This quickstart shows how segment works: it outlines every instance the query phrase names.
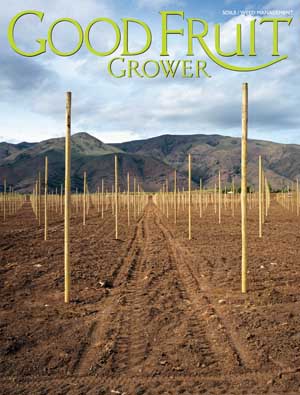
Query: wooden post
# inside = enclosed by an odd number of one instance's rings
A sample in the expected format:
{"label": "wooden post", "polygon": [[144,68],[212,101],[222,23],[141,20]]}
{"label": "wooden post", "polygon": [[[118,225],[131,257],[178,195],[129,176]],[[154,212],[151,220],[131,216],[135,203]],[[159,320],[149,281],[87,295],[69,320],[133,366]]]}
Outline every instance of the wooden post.
{"label": "wooden post", "polygon": [[38,175],[38,213],[39,227],[41,224],[41,173],[39,170]]}
{"label": "wooden post", "polygon": [[66,99],[66,127],[65,150],[65,191],[64,224],[64,258],[65,280],[65,303],[70,303],[70,228],[71,194],[71,130],[71,100],[72,96],[71,92],[67,92]]}
{"label": "wooden post", "polygon": [[84,173],[84,183],[83,187],[84,191],[83,196],[83,224],[85,227],[86,223],[86,200],[87,184],[87,179],[86,170]]}
{"label": "wooden post", "polygon": [[265,222],[265,203],[264,199],[265,193],[265,177],[263,165],[262,166],[262,175],[261,180],[262,182],[261,191],[262,209],[262,224],[266,223]]}
{"label": "wooden post", "polygon": [[169,201],[168,203],[169,197],[169,190],[168,179],[168,175],[166,178],[166,215],[168,219],[169,217]]}
{"label": "wooden post", "polygon": [[242,142],[241,165],[241,211],[242,251],[242,293],[247,293],[247,146],[248,124],[248,84],[244,82],[243,87],[242,116]]}
{"label": "wooden post", "polygon": [[[35,215],[37,220],[38,218],[38,180],[37,178],[35,185],[35,198],[34,196],[35,202]],[[11,209],[9,206],[9,214],[11,213]],[[10,189],[11,191],[11,188]]]}
{"label": "wooden post", "polygon": [[101,196],[102,194],[101,201],[101,217],[103,220],[104,216],[104,180],[102,177],[102,185]]}
{"label": "wooden post", "polygon": [[162,189],[162,207],[163,207],[162,211],[165,215],[165,184],[163,184]]}
{"label": "wooden post", "polygon": [[232,217],[234,217],[235,213],[235,188],[234,177],[233,175],[232,182],[232,192],[231,190],[232,194],[231,196],[232,198],[231,203],[232,213]]}
{"label": "wooden post", "polygon": [[260,155],[259,157],[259,238],[263,237],[262,236],[262,159]]}
{"label": "wooden post", "polygon": [[188,215],[189,231],[188,236],[189,234],[189,240],[193,239],[192,238],[191,219],[191,154],[189,154],[188,157],[188,189],[189,187],[188,196]]}
{"label": "wooden post", "polygon": [[115,238],[117,241],[118,237],[118,158],[116,154],[115,156]]}
{"label": "wooden post", "polygon": [[214,191],[214,211],[216,215],[217,212],[217,187],[216,182],[215,180]]}
{"label": "wooden post", "polygon": [[218,193],[219,197],[218,202],[219,206],[218,208],[219,220],[219,224],[221,224],[221,212],[222,198],[221,181],[221,174],[219,170],[218,178],[218,182],[219,186],[218,184],[219,189]]}
{"label": "wooden post", "polygon": [[138,215],[140,215],[141,209],[140,194],[140,186],[138,182],[137,194],[138,202],[137,206],[138,208]]}
{"label": "wooden post", "polygon": [[55,212],[58,213],[58,207],[59,203],[58,198],[58,189],[56,186],[55,193]]}
{"label": "wooden post", "polygon": [[177,173],[175,169],[174,174],[174,224],[178,223],[177,222]]}
{"label": "wooden post", "polygon": [[85,186],[85,214],[86,220],[89,214],[89,190],[87,178],[87,174],[86,173]]}
{"label": "wooden post", "polygon": [[134,194],[133,198],[134,214],[134,219],[136,219],[136,177],[134,177]]}
{"label": "wooden post", "polygon": [[48,212],[47,208],[48,202],[48,158],[46,155],[45,160],[45,186],[44,207],[45,224],[44,229],[44,240],[47,241],[48,237]]}
{"label": "wooden post", "polygon": [[61,188],[59,189],[61,189],[60,194],[60,212],[62,216],[63,214],[63,184],[61,184]]}
{"label": "wooden post", "polygon": [[199,213],[201,219],[202,217],[203,209],[202,205],[203,207],[202,196],[202,179],[200,179],[200,189],[199,194],[200,192],[199,200],[200,198],[199,205]]}
{"label": "wooden post", "polygon": [[296,198],[297,212],[297,216],[299,216],[299,181],[297,177],[297,184],[296,189],[297,187],[296,194]]}
{"label": "wooden post", "polygon": [[127,176],[127,211],[128,227],[130,224],[130,175],[128,171]]}
{"label": "wooden post", "polygon": [[6,196],[7,182],[5,177],[4,180],[4,188],[3,195],[4,193],[3,197],[4,201],[3,199],[3,213],[4,223],[6,220]]}
{"label": "wooden post", "polygon": [[100,213],[100,190],[98,185],[97,190],[97,213]]}
{"label": "wooden post", "polygon": [[270,202],[269,201],[269,195],[270,191],[268,179],[266,177],[266,207],[267,211],[266,212],[266,216],[269,215]]}
{"label": "wooden post", "polygon": [[76,188],[76,214],[78,214],[79,207],[78,194],[78,188]]}

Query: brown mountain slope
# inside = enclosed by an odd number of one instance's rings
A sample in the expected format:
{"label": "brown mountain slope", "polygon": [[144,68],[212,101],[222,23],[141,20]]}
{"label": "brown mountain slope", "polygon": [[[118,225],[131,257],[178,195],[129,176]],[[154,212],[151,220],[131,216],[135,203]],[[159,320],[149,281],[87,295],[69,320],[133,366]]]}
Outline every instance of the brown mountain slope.
{"label": "brown mountain slope", "polygon": [[0,143],[0,162],[10,156],[15,154],[16,155],[20,153],[20,152],[29,148],[35,145],[35,143],[27,143],[25,142],[17,144],[13,144],[4,142],[2,143]]}
{"label": "brown mountain slope", "polygon": [[[72,188],[82,189],[83,172],[87,170],[90,190],[95,190],[100,185],[103,177],[107,188],[111,188],[114,178],[114,153],[119,155],[120,184],[122,189],[126,187],[126,176],[128,171],[136,177],[145,190],[158,190],[168,176],[171,190],[174,169],[178,169],[178,187],[187,187],[187,155],[191,152],[193,159],[193,168],[192,175],[195,188],[201,177],[205,186],[209,187],[213,185],[220,168],[223,184],[231,182],[233,175],[238,185],[240,174],[240,139],[217,135],[165,135],[143,140],[111,145],[105,144],[86,133],[81,133],[72,135]],[[64,138],[57,138],[33,144],[23,143],[16,145],[4,143],[0,143],[0,180],[6,177],[9,184],[21,191],[31,191],[39,170],[43,173],[45,154],[49,159],[49,186],[52,190],[60,187],[64,180]],[[278,189],[300,177],[300,145],[286,145],[263,141],[249,140],[249,161],[248,168],[250,185],[257,185],[257,168],[258,156],[262,155],[267,176],[273,188]]]}
{"label": "brown mountain slope", "polygon": [[[217,135],[164,135],[150,139],[119,144],[114,145],[126,152],[144,155],[150,155],[161,160],[183,172],[187,172],[187,155],[192,153],[193,161],[193,181],[198,182],[201,177],[207,186],[212,186],[214,183],[219,170],[221,170],[223,182],[230,182],[234,175],[238,183],[240,179],[240,158],[241,152],[240,139]],[[253,185],[257,185],[257,166],[259,154],[262,156],[266,173],[272,187],[276,189],[280,188],[300,176],[300,145],[285,145],[271,142],[255,140],[249,140],[248,149],[248,160],[249,184]]]}
{"label": "brown mountain slope", "polygon": [[[163,182],[167,174],[170,178],[173,173],[172,167],[158,159],[147,156],[124,153],[118,148],[104,143],[86,133],[80,133],[72,136],[72,164],[71,168],[72,186],[73,191],[77,188],[81,192],[83,185],[83,172],[87,172],[89,187],[91,191],[95,191],[99,185],[100,187],[103,177],[106,189],[110,189],[114,179],[114,156],[117,152],[119,160],[119,170],[120,178],[119,183],[122,190],[127,186],[127,172],[136,177],[138,182],[145,190],[157,190]],[[27,192],[31,191],[37,177],[38,172],[40,171],[43,179],[44,164],[45,156],[48,155],[49,167],[49,191],[59,189],[64,182],[64,138],[48,140],[32,145],[27,149],[21,150],[11,149],[10,152],[4,159],[0,160],[0,176],[1,182],[5,177],[9,185],[13,185],[15,189],[23,192]],[[184,183],[184,176],[179,174],[179,181]],[[4,146],[5,143],[1,143],[0,146]],[[133,187],[133,179],[131,187]]]}

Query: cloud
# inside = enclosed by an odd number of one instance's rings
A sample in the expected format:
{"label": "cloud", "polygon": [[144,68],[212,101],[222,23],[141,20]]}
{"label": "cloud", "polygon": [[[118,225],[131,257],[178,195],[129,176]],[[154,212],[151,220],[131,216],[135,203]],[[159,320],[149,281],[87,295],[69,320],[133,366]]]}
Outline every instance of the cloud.
{"label": "cloud", "polygon": [[13,55],[9,55],[2,58],[0,62],[0,86],[2,93],[0,100],[3,99],[3,94],[22,92],[32,92],[44,88],[52,82],[53,82],[56,76],[54,72],[49,71],[44,65],[31,59],[21,58],[23,57],[18,58]]}
{"label": "cloud", "polygon": [[298,0],[286,0],[283,2],[280,0],[271,0],[270,2],[266,4],[265,8],[270,9],[286,10],[293,9],[293,10],[298,9],[300,8],[300,5]]}
{"label": "cloud", "polygon": [[113,130],[109,131],[100,131],[102,132],[97,131],[96,132],[92,131],[88,132],[93,135],[105,143],[110,144],[125,142],[134,140],[139,139],[140,136],[136,132],[128,130]]}
{"label": "cloud", "polygon": [[[299,68],[300,54],[296,51],[300,29],[296,20],[290,28],[280,27],[280,49],[289,55],[289,59],[268,69],[253,73],[237,73],[222,69],[207,58],[195,41],[195,58],[208,60],[207,71],[214,77],[187,80],[177,77],[173,79],[158,78],[151,80],[137,78],[118,80],[109,76],[106,70],[108,59],[97,58],[83,49],[77,56],[66,58],[57,57],[49,52],[44,56],[32,59],[24,58],[13,53],[9,48],[2,45],[0,67],[1,135],[3,139],[35,141],[64,134],[65,91],[73,91],[73,112],[72,121],[73,131],[89,131],[106,142],[114,142],[153,136],[165,133],[221,133],[240,136],[241,84],[245,81],[249,81],[250,137],[276,139],[283,142],[300,141],[300,116],[297,106],[300,100],[300,94],[297,89],[300,82]],[[120,18],[125,16],[122,10],[116,10],[120,0],[108,1],[87,0],[84,8],[79,0],[54,0],[47,5],[41,0],[29,0],[27,6],[45,11],[45,28],[58,17],[69,16],[79,20],[84,27],[88,21],[98,16],[108,16],[120,23]],[[165,6],[178,6],[180,2],[164,0],[136,0],[135,7],[128,8],[125,15],[145,20],[153,30],[153,49],[137,59],[141,62],[148,58],[159,59],[160,15],[152,15],[148,7],[157,10]],[[240,16],[222,22],[222,50],[232,51],[235,47],[235,23],[243,23],[244,50],[248,49],[249,17]],[[271,37],[272,29],[266,25],[258,28],[257,58],[226,59],[233,63],[256,64],[266,59],[270,60]],[[186,50],[186,37],[176,37],[170,43],[171,58],[184,58]],[[0,18],[0,24],[5,27],[9,20],[20,8],[19,1],[15,0],[6,7]],[[20,30],[24,44],[45,33],[32,24],[27,31]],[[97,45],[104,45],[110,33],[97,30]],[[195,10],[187,8],[192,5],[200,7],[198,2],[186,2],[187,14],[197,17]],[[213,47],[213,23],[210,23],[210,33],[207,43]],[[140,46],[141,36],[133,37],[132,47]],[[277,0],[266,3],[266,7],[277,7]],[[0,35],[2,44],[7,41],[2,28]],[[285,7],[292,7],[296,2],[287,0]],[[70,36],[66,36],[65,45],[69,45]]]}
{"label": "cloud", "polygon": [[165,7],[176,7],[180,6],[180,7],[184,6],[184,1],[182,0],[150,0],[152,1],[146,0],[136,0],[137,2],[138,7],[142,8],[158,10]]}

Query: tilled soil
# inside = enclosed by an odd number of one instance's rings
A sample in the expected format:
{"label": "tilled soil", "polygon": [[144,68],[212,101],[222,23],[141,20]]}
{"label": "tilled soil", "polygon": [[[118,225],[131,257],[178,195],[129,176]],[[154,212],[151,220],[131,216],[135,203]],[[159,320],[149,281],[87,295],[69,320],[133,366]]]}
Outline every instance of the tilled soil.
{"label": "tilled soil", "polygon": [[114,218],[109,210],[102,220],[96,211],[91,212],[84,228],[80,217],[72,218],[71,247],[72,275],[72,304],[63,304],[63,223],[58,214],[50,223],[49,241],[43,242],[43,228],[37,225],[28,202],[14,218],[1,225],[0,256],[1,260],[0,367],[0,394],[125,394],[130,395],[157,394],[300,394],[300,293],[299,288],[300,222],[294,213],[285,211],[274,202],[265,226],[263,240],[257,237],[257,208],[250,209],[249,217],[249,291],[245,296],[240,293],[240,219],[238,211],[233,218],[229,209],[224,213],[220,225],[212,208],[208,208],[201,219],[195,207],[193,214],[193,240],[187,241],[186,213],[179,212],[177,226],[173,226],[173,211],[167,219],[151,201],[140,216],[127,227],[127,213],[120,214],[120,240],[114,240]]}

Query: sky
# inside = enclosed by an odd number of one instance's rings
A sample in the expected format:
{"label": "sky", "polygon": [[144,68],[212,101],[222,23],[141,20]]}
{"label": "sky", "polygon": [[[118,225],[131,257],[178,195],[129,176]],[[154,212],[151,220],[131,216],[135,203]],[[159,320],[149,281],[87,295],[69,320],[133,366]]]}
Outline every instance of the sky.
{"label": "sky", "polygon": [[[65,135],[65,91],[72,91],[73,97],[72,114],[72,133],[87,132],[107,143],[115,143],[167,134],[219,134],[233,136],[241,136],[241,87],[243,82],[249,82],[249,138],[300,144],[300,88],[300,4],[299,0],[278,0],[260,1],[242,0],[208,1],[202,0],[56,0],[11,0],[1,7],[0,23],[0,140],[15,143],[23,141],[39,141]],[[61,57],[53,53],[48,44],[46,53],[36,57],[24,57],[14,52],[8,41],[7,30],[11,19],[18,13],[25,10],[35,10],[45,12],[42,23],[36,16],[25,16],[16,24],[15,41],[21,49],[28,52],[38,50],[37,39],[46,38],[50,25],[59,18],[73,18],[85,29],[93,19],[103,17],[109,18],[117,23],[121,31],[121,45],[111,56],[99,57],[88,51],[85,44],[75,56]],[[279,24],[279,55],[288,55],[287,59],[263,70],[251,72],[236,72],[222,68],[209,59],[199,44],[194,42],[194,57],[187,57],[187,18],[205,19],[209,25],[207,43],[214,53],[214,24],[221,24],[221,47],[223,51],[233,51],[235,47],[236,25],[241,22],[244,57],[222,57],[225,62],[246,67],[272,61],[272,26],[267,23],[258,26],[256,36],[257,57],[249,57],[249,26],[252,19],[260,16],[241,15],[239,11],[286,11],[293,20],[290,26]],[[141,65],[147,60],[192,60],[194,65],[197,60],[207,61],[206,70],[212,78],[182,78],[180,72],[172,79],[160,75],[153,79],[135,77],[118,79],[108,75],[107,66],[110,60],[121,56],[123,35],[122,17],[143,20],[151,29],[153,38],[151,48],[143,55],[127,57],[123,65],[125,70],[128,60],[138,60]],[[169,38],[169,57],[160,57],[161,45],[161,10],[185,11],[185,18],[174,16],[169,19],[170,29],[184,29],[184,36],[175,35]],[[67,23],[56,26],[53,36],[53,42],[60,51],[69,51],[76,46],[77,38],[75,27]],[[107,51],[114,46],[115,38],[112,28],[109,24],[102,23],[95,26],[91,34],[91,44],[100,51]],[[145,45],[145,34],[142,28],[132,24],[129,31],[130,50],[137,50]]]}

